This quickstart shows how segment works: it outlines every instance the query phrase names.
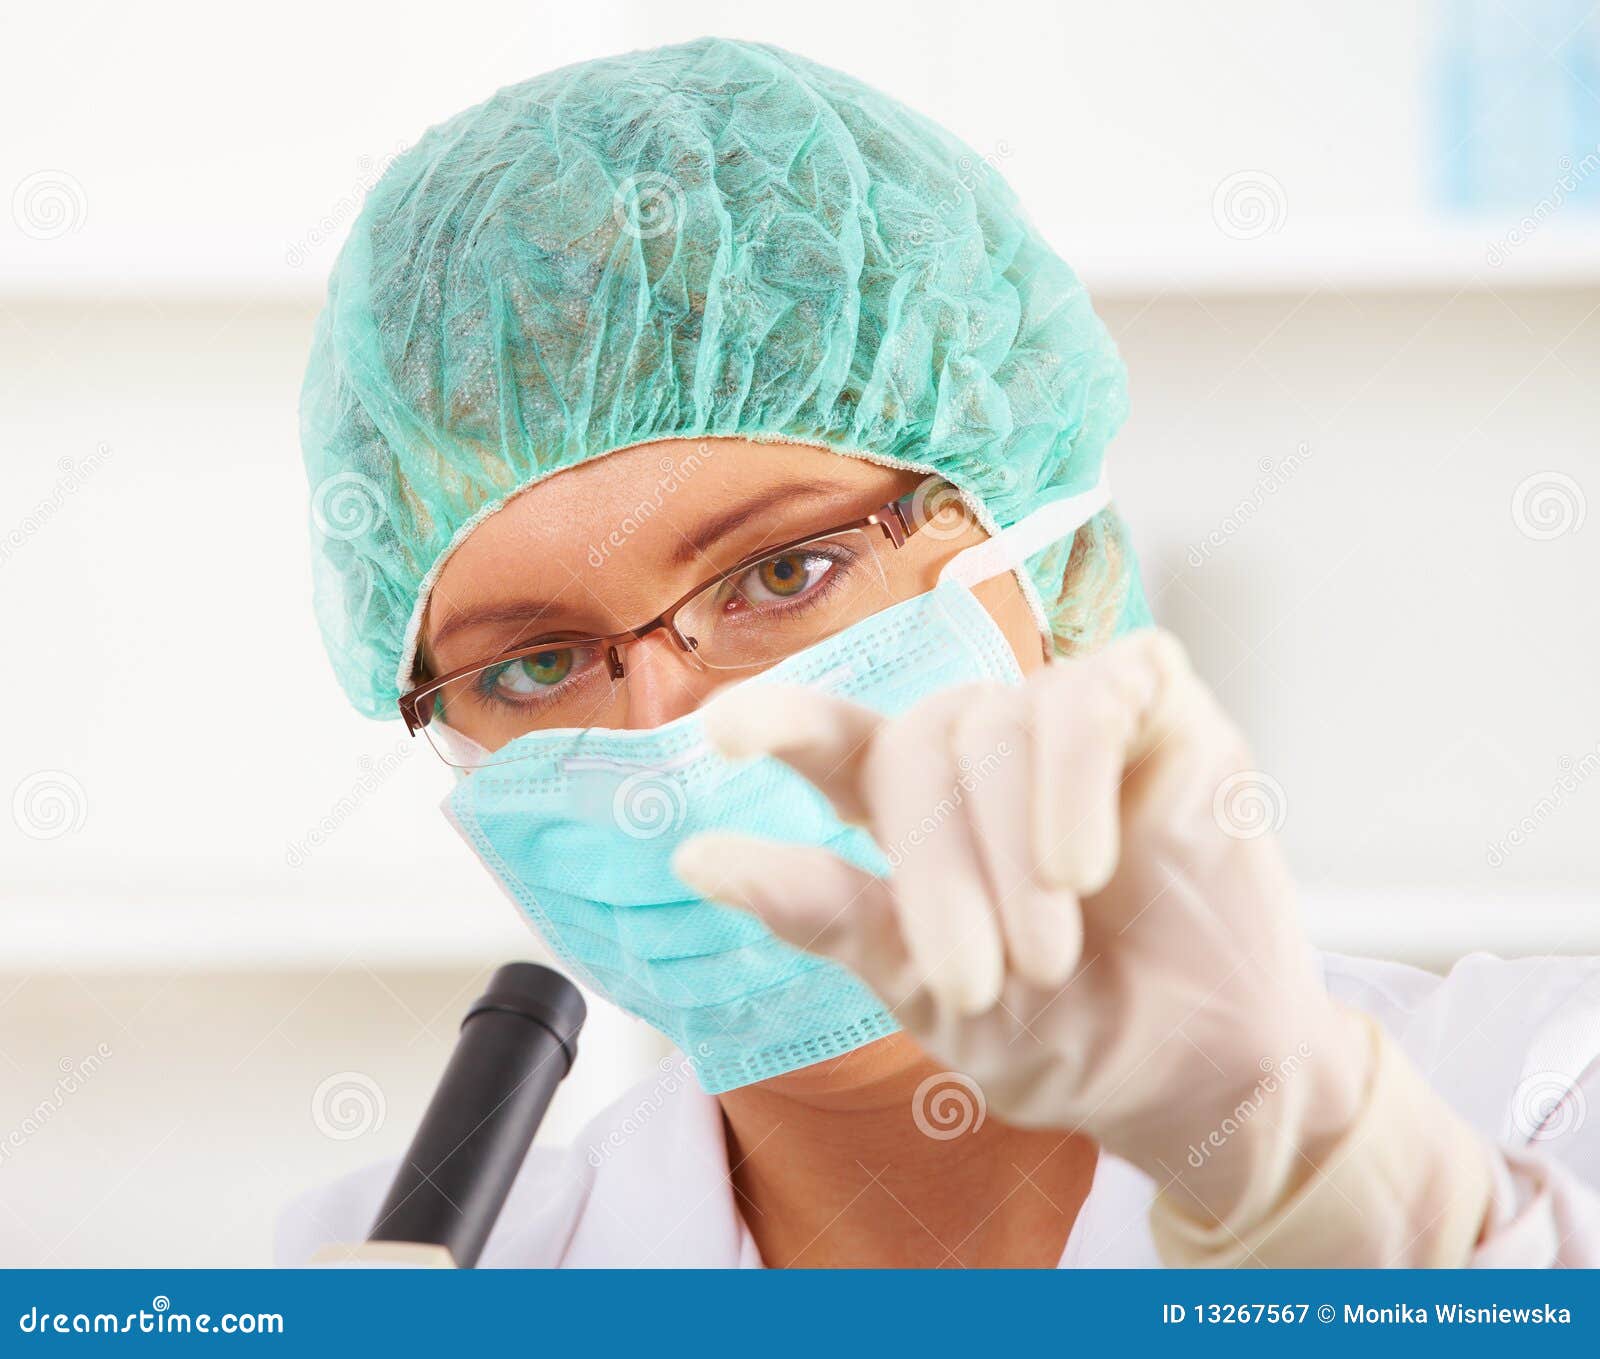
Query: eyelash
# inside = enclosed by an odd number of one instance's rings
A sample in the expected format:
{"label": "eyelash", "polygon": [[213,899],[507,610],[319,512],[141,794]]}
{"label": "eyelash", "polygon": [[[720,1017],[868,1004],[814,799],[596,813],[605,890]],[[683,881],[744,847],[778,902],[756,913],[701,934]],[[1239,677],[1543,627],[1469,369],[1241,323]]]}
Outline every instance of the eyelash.
{"label": "eyelash", "polygon": [[[858,560],[859,555],[837,545],[832,545],[826,549],[813,547],[804,549],[803,555],[823,558],[834,564],[816,585],[795,598],[794,602],[767,608],[764,612],[769,616],[774,613],[793,614],[815,606],[841,583],[840,577],[846,569]],[[750,572],[757,571],[768,558],[751,564],[734,579],[742,579]]]}
{"label": "eyelash", "polygon": [[[573,670],[554,685],[546,686],[536,698],[515,699],[507,697],[499,691],[498,684],[500,678],[510,666],[518,663],[513,661],[481,671],[474,685],[479,697],[483,701],[503,707],[514,708],[532,706],[536,703],[547,701],[570,685],[579,682],[583,672]],[[549,650],[560,650],[560,646],[552,645]]]}
{"label": "eyelash", "polygon": [[[832,565],[817,584],[793,601],[764,609],[766,617],[776,613],[787,615],[797,614],[816,606],[842,583],[841,576],[859,560],[859,555],[835,544],[827,548],[813,547],[806,549],[806,555],[827,559]],[[580,682],[583,673],[575,669],[555,685],[549,686],[534,699],[520,701],[505,696],[498,690],[498,682],[506,667],[517,662],[508,662],[502,666],[481,671],[475,687],[482,701],[508,708],[526,707],[536,703],[548,701],[571,685]],[[760,568],[767,558],[751,564],[736,576],[728,579],[731,583]]]}

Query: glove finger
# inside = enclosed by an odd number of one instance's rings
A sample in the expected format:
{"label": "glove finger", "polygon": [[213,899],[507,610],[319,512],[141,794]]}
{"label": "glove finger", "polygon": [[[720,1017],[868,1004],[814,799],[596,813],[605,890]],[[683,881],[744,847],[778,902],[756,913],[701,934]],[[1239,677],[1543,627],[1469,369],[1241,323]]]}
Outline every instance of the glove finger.
{"label": "glove finger", "polygon": [[837,961],[859,976],[893,1009],[915,990],[913,971],[887,883],[821,848],[765,840],[730,832],[707,832],[690,838],[674,853],[673,872],[687,885],[704,896],[756,916],[782,940],[802,950]]}
{"label": "glove finger", "polygon": [[867,708],[814,689],[798,685],[766,684],[736,686],[713,698],[704,710],[706,734],[714,746],[730,759],[769,754],[789,765],[824,793],[842,821],[864,826],[869,814],[860,792],[861,770],[866,751],[884,719]]}
{"label": "glove finger", "polygon": [[955,721],[951,745],[970,809],[973,832],[1004,934],[1011,967],[1019,976],[1038,987],[1054,990],[1069,980],[1081,955],[1083,935],[1082,918],[1076,893],[1048,885],[1036,870],[1031,829],[1035,752],[1025,690],[1006,690],[996,702],[974,705]]}
{"label": "glove finger", "polygon": [[1033,827],[1034,850],[1042,877],[1051,885],[1089,897],[1104,887],[1114,871],[1120,849],[1121,781],[1161,682],[1156,651],[1150,640],[1158,634],[1141,634],[1112,644],[1104,652],[1080,661],[1069,661],[1045,672],[1030,691],[1036,761]]}
{"label": "glove finger", "polygon": [[975,1015],[990,1009],[999,997],[1005,974],[1004,948],[987,880],[966,808],[967,797],[950,746],[950,729],[962,710],[979,699],[982,689],[968,687],[939,694],[879,729],[863,761],[861,787],[870,813],[872,834],[889,859],[902,928],[913,963],[933,995],[962,1014]]}

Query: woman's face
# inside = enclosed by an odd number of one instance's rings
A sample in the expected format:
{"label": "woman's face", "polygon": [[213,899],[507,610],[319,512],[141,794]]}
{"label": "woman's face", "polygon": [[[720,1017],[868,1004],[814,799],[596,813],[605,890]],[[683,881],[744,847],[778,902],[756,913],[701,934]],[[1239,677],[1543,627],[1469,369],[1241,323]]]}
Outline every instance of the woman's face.
{"label": "woman's face", "polygon": [[[560,473],[531,488],[482,523],[451,556],[434,587],[422,632],[422,657],[433,676],[484,661],[551,635],[603,636],[643,624],[707,580],[763,551],[858,519],[917,488],[923,477],[811,447],[717,439],[664,441],[632,448]],[[625,678],[603,725],[642,729],[660,725],[696,709],[718,688],[755,671],[701,668],[661,630],[623,649]],[[806,1101],[848,1100],[927,1061],[909,1038],[893,1034],[837,1060],[782,1075],[762,1084]],[[916,532],[900,550],[883,543],[884,588],[890,603],[932,589],[945,561],[987,536],[978,524],[940,522],[939,532]],[[977,587],[975,592],[1007,638],[1024,673],[1044,664],[1042,641],[1019,585],[1008,572]]]}
{"label": "woman's face", "polygon": [[[923,477],[815,448],[715,438],[703,441],[673,440],[643,445],[561,472],[520,495],[474,530],[449,559],[433,590],[422,631],[422,653],[430,673],[440,675],[553,635],[605,635],[643,624],[708,579],[767,549],[850,522],[915,489]],[[700,667],[661,630],[623,649],[626,676],[617,705],[595,724],[648,729],[693,711],[716,689],[765,667],[735,670]],[[883,541],[876,555],[884,568],[883,590],[892,601],[932,589],[940,569],[956,552],[984,539],[983,529],[969,521],[957,533],[944,530],[918,533],[897,551]],[[1041,641],[1019,585],[1006,573],[975,591],[1011,643],[1024,672],[1043,664]]]}

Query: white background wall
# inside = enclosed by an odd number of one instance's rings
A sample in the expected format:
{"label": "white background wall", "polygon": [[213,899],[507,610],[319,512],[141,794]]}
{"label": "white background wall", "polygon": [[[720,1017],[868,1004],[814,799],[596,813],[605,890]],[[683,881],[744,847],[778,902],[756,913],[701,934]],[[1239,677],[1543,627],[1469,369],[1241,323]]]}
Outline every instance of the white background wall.
{"label": "white background wall", "polygon": [[[1000,166],[1094,289],[1132,369],[1135,411],[1112,459],[1158,617],[1187,641],[1274,778],[1312,929],[1324,942],[1438,963],[1477,945],[1513,952],[1600,949],[1598,525],[1583,522],[1600,486],[1600,221],[1575,193],[1497,264],[1489,261],[1538,196],[1446,217],[1429,206],[1445,145],[1432,110],[1440,20],[1431,9],[1374,2],[1350,5],[612,5],[279,5],[252,21],[182,4],[15,15],[0,46],[0,309],[0,599],[9,726],[0,742],[0,1132],[29,1131],[0,1161],[0,1264],[259,1262],[274,1206],[296,1188],[403,1148],[449,1047],[456,1019],[488,967],[536,947],[435,811],[449,784],[426,751],[344,710],[312,626],[294,402],[319,288],[360,193],[401,143],[499,85],[569,60],[713,31],[773,40],[863,75],[944,121]],[[597,1005],[583,1063],[547,1132],[559,1140],[658,1052],[636,1025]],[[382,1094],[359,1138],[330,1138],[313,1104],[325,1078],[352,1070]],[[60,1071],[106,1042],[113,1054],[79,1091],[55,1100]],[[1242,182],[1268,214],[1260,230],[1217,194]],[[1494,126],[1533,114],[1533,88],[1494,111]],[[1526,842],[1490,854],[1527,817]]]}

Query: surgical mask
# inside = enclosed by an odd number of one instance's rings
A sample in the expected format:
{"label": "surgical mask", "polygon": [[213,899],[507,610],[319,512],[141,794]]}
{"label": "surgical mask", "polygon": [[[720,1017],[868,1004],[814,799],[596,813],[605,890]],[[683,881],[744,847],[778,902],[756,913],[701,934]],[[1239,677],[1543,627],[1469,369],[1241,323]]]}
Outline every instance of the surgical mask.
{"label": "surgical mask", "polygon": [[[651,730],[544,730],[518,738],[513,759],[477,770],[460,781],[444,806],[447,815],[560,960],[591,988],[668,1036],[684,1052],[707,1092],[723,1092],[844,1054],[898,1030],[898,1023],[871,991],[841,965],[793,949],[750,915],[696,897],[671,873],[672,854],[691,836],[714,829],[823,848],[878,876],[892,867],[865,831],[843,823],[813,785],[772,756],[732,762],[711,748],[698,710]],[[1039,546],[1066,536],[1105,505],[1104,483],[1089,493],[1056,502],[950,561],[935,589],[882,611],[752,677],[739,686],[811,685],[893,717],[941,690],[968,683],[1022,681],[1010,644],[969,587],[1015,566]]]}

